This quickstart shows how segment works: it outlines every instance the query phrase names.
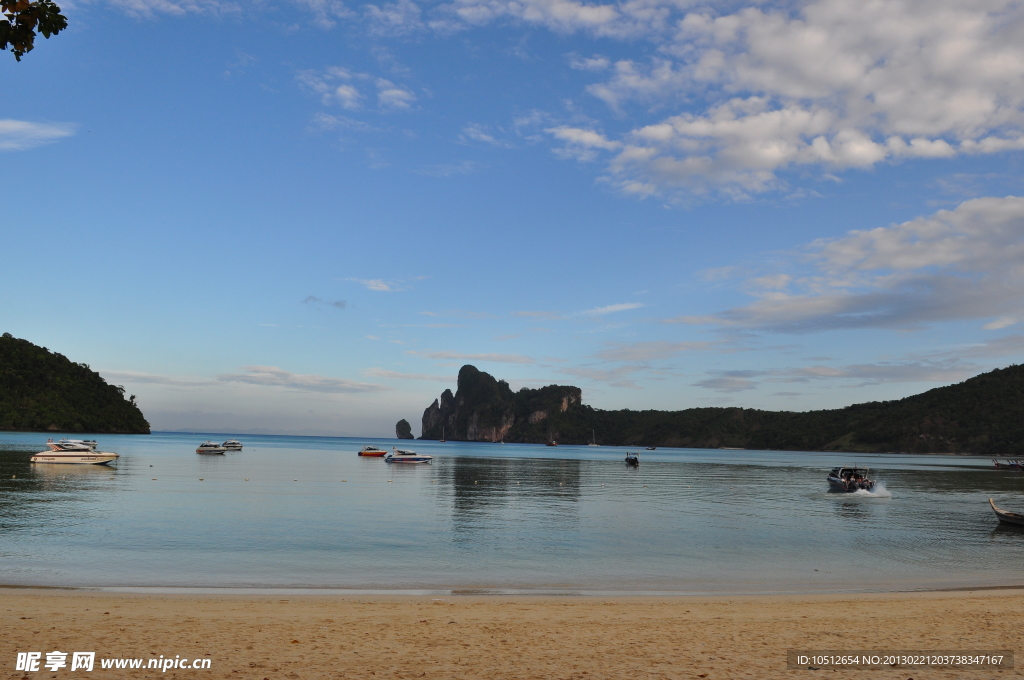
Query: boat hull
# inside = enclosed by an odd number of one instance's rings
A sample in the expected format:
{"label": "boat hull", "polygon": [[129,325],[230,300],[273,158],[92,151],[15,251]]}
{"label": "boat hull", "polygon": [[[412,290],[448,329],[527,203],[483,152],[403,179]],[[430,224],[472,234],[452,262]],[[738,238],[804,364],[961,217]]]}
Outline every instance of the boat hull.
{"label": "boat hull", "polygon": [[196,450],[196,454],[219,454],[223,455],[227,450],[223,448],[214,449],[210,448],[211,449],[203,449],[201,448]]}
{"label": "boat hull", "polygon": [[368,451],[364,450],[358,452],[358,456],[369,457],[384,457],[388,452],[384,450],[372,450]]}
{"label": "boat hull", "polygon": [[991,508],[998,519],[1000,523],[1016,526],[1024,526],[1024,515],[1003,510],[997,507],[991,497],[989,500]]}
{"label": "boat hull", "polygon": [[406,457],[386,456],[384,462],[400,464],[414,464],[419,463],[424,464],[428,464],[432,462],[432,457]]}
{"label": "boat hull", "polygon": [[30,459],[31,463],[52,464],[98,465],[107,465],[117,460],[120,456],[116,453],[102,452],[55,452],[49,451],[35,454]]}
{"label": "boat hull", "polygon": [[870,482],[864,487],[859,487],[855,485],[848,485],[841,480],[830,477],[827,479],[831,491],[842,493],[852,493],[859,490],[864,490],[870,492],[874,490],[874,483]]}

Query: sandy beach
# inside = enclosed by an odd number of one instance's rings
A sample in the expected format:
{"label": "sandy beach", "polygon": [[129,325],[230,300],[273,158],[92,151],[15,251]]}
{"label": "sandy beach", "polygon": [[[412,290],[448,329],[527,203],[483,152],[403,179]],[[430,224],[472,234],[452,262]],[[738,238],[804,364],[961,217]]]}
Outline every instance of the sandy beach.
{"label": "sandy beach", "polygon": [[[692,678],[753,678],[813,676],[834,671],[786,670],[786,650],[1019,650],[1024,632],[1024,589],[899,594],[644,598],[463,596],[431,597],[388,596],[146,595],[98,592],[4,588],[0,590],[0,648],[5,678],[41,677],[316,678],[505,678],[509,679]],[[71,673],[68,669],[30,673],[14,670],[17,651],[54,651],[96,651],[96,658],[210,658],[210,669],[116,670]],[[954,669],[889,669],[873,671],[872,678],[981,678],[1021,676],[1018,668],[1012,670]]]}

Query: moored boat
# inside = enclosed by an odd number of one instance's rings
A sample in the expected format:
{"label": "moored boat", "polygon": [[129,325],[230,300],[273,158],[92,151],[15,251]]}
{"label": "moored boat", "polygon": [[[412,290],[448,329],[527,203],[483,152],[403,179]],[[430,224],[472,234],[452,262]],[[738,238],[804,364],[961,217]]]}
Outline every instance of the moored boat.
{"label": "moored boat", "polygon": [[221,444],[208,440],[200,445],[196,450],[196,454],[224,454],[226,450]]}
{"label": "moored boat", "polygon": [[223,442],[222,447],[227,450],[238,451],[242,451],[243,447],[242,443],[237,440],[231,439]]}
{"label": "moored boat", "polygon": [[869,471],[867,468],[851,467],[836,467],[827,475],[827,480],[830,486],[830,490],[838,492],[851,493],[860,490],[873,491],[875,486],[875,482],[867,477]]}
{"label": "moored boat", "polygon": [[997,459],[993,459],[994,466],[998,469],[1010,469],[1021,470],[1022,466],[1020,460],[1015,460],[1007,459],[1007,463],[1000,463]]}
{"label": "moored boat", "polygon": [[1003,510],[995,505],[993,500],[989,497],[989,503],[999,522],[1016,526],[1024,526],[1024,514],[1021,514]]}
{"label": "moored boat", "polygon": [[638,467],[639,465],[639,453],[631,453],[627,452],[625,459],[625,463],[627,466]]}
{"label": "moored boat", "polygon": [[387,453],[384,457],[385,462],[392,463],[431,463],[433,457],[425,454],[418,454],[414,451],[408,450],[401,450],[393,447],[392,452]]}
{"label": "moored boat", "polygon": [[88,450],[69,450],[65,451],[55,450],[40,452],[35,454],[30,458],[30,462],[35,463],[62,464],[81,464],[102,465],[111,463],[119,458],[119,454],[108,452],[99,452]]}
{"label": "moored boat", "polygon": [[365,445],[358,453],[359,456],[376,457],[382,457],[386,455],[388,451],[372,445]]}

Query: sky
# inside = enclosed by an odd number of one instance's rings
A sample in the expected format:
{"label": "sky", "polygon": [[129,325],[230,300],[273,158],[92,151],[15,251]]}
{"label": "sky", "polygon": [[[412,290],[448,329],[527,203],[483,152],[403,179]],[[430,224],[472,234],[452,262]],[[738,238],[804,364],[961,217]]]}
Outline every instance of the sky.
{"label": "sky", "polygon": [[0,152],[5,188],[0,210],[0,329],[85,363],[135,396],[154,429],[391,437],[400,417],[414,424],[468,362],[520,388],[572,383],[595,408],[668,409],[714,406],[807,410],[906,397],[1024,359],[1024,5],[1003,0],[834,0],[700,3],[687,0],[458,0],[367,2],[343,0],[64,0],[70,29],[37,45],[21,62],[0,51]]}

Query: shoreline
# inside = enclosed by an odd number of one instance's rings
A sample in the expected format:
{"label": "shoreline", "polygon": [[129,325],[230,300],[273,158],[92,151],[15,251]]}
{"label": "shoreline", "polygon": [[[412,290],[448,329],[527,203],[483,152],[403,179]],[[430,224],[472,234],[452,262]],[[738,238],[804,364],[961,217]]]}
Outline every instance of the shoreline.
{"label": "shoreline", "polygon": [[1024,595],[1024,582],[998,584],[976,584],[905,587],[873,587],[825,588],[810,590],[770,590],[762,589],[726,590],[642,589],[620,590],[564,586],[534,587],[473,586],[392,588],[382,587],[348,588],[342,587],[290,586],[148,586],[114,585],[77,586],[69,585],[9,584],[0,583],[0,594],[10,591],[17,592],[100,594],[116,596],[154,595],[201,597],[216,596],[263,597],[286,595],[298,597],[415,597],[494,598],[501,597],[524,598],[608,598],[617,599],[646,598],[667,599],[773,597],[794,598],[827,596],[831,597],[896,596],[933,593],[996,592],[1020,590]]}
{"label": "shoreline", "polygon": [[[0,588],[0,657],[11,662],[0,678],[26,678],[13,664],[17,651],[93,650],[98,658],[210,659],[210,670],[160,673],[108,669],[101,677],[190,677],[246,679],[279,678],[468,678],[522,680],[785,678],[793,677],[786,664],[788,650],[972,651],[993,650],[1017,651],[1024,639],[1024,588],[949,592],[883,593],[853,596],[836,594],[672,597],[415,596],[403,595],[348,596],[330,595],[277,596],[245,594],[188,595]],[[995,677],[995,668],[882,668],[873,676],[887,679]],[[1010,668],[1000,673],[1008,678],[1022,673]]]}

